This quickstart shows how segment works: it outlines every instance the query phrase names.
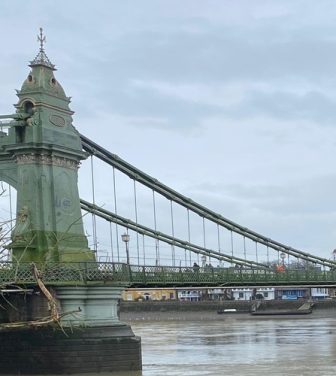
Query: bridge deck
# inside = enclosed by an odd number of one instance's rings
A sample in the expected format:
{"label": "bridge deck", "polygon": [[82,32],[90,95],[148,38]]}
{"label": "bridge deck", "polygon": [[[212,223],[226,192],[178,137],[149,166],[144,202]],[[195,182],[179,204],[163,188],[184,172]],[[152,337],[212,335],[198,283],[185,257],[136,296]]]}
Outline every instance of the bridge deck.
{"label": "bridge deck", "polygon": [[[246,269],[224,268],[200,268],[196,270],[186,267],[152,266],[137,266],[118,263],[101,263],[92,262],[88,263],[51,263],[37,265],[41,278],[46,285],[87,285],[91,284],[137,286],[218,286],[267,285],[336,285],[336,271],[304,270],[288,270],[284,272],[278,272],[268,269]],[[16,285],[32,285],[36,284],[32,270],[32,264],[18,264],[14,262],[0,263],[0,286]]]}

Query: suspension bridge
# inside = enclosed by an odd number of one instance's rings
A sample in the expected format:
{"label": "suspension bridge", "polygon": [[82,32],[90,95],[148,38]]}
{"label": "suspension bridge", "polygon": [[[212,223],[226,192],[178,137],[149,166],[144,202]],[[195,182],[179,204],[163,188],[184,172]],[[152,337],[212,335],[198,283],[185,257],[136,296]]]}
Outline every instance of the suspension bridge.
{"label": "suspension bridge", "polygon": [[[1,196],[2,206],[7,206],[8,218],[2,221],[0,234],[0,374],[42,374],[141,370],[141,339],[135,336],[130,326],[119,321],[118,308],[122,290],[130,286],[230,286],[253,285],[336,285],[335,261],[288,246],[236,223],[167,186],[78,132],[72,123],[73,113],[69,106],[70,99],[54,75],[55,68],[44,51],[45,36],[40,28],[38,53],[30,63],[30,71],[17,93],[18,99],[14,113],[0,116],[0,179],[3,183]],[[83,185],[80,172],[86,170]],[[83,191],[85,199],[79,196]]]}
{"label": "suspension bridge", "polygon": [[[0,144],[2,148],[0,159],[0,176],[8,185],[9,195],[3,195],[2,200],[9,200],[10,219],[4,223],[3,228],[0,273],[0,284],[32,283],[31,260],[38,263],[46,284],[91,283],[102,281],[106,284],[125,283],[131,286],[197,285],[288,284],[336,284],[335,261],[294,248],[269,238],[232,221],[187,197],[137,168],[70,127],[72,112],[59,101],[69,102],[60,85],[50,73],[54,69],[43,49],[32,63],[31,67],[44,69],[42,78],[47,81],[39,87],[54,94],[51,107],[58,108],[62,114],[50,113],[43,134],[38,136],[34,128],[43,123],[43,110],[33,97],[35,77],[30,74],[24,83],[19,96],[20,100],[15,114],[2,115]],[[88,157],[90,161],[91,191],[92,201],[76,198],[77,173],[79,161]],[[127,178],[132,194],[126,200],[133,212],[128,218],[118,213],[117,173]],[[98,205],[97,189],[95,185],[95,165],[97,160],[106,168],[104,185],[109,188],[104,197],[106,204]],[[138,190],[147,191],[145,203],[147,214],[145,224],[139,220],[140,200]],[[44,165],[55,165],[67,169],[56,177],[53,172],[48,172],[50,181],[43,183],[46,175]],[[105,244],[103,252],[99,247],[98,235],[101,224],[98,219],[105,222],[104,233]],[[84,234],[80,230],[83,220],[90,235],[92,250],[89,250]],[[160,218],[158,211],[159,206],[169,208]],[[12,215],[15,207],[13,187],[17,192],[16,215]],[[136,247],[130,250],[130,238],[136,239]],[[164,220],[166,228],[162,230],[158,225]],[[91,224],[83,213],[90,213]],[[39,194],[32,199],[33,192],[36,188]],[[60,232],[60,222],[65,220],[65,224]],[[48,225],[42,224],[48,214]],[[54,192],[46,195],[51,185]],[[61,250],[71,248],[70,252]],[[64,185],[70,185],[66,191]]]}
{"label": "suspension bridge", "polygon": [[[81,134],[80,138],[83,151],[89,154],[91,159],[92,195],[93,202],[80,199],[81,210],[91,214],[91,231],[93,235],[93,246],[95,253],[95,260],[80,262],[44,262],[39,264],[42,277],[46,284],[92,284],[102,281],[106,284],[121,284],[131,286],[182,286],[221,285],[230,286],[255,285],[334,285],[336,281],[336,262],[291,247],[266,237],[238,224],[207,208],[167,186],[145,173]],[[95,204],[95,186],[93,158],[97,158],[112,169],[110,186],[114,188],[111,199],[114,204],[114,210],[109,210]],[[1,262],[0,282],[5,283],[14,283],[25,284],[34,283],[30,262],[21,262],[13,259]],[[118,214],[117,209],[116,170],[127,176],[133,189],[134,218],[130,219]],[[151,191],[153,215],[153,227],[139,223],[138,215],[136,183]],[[170,208],[171,233],[158,232],[156,206],[157,195],[167,200]],[[109,255],[101,254],[97,246],[97,218],[101,218],[108,223],[110,244]],[[185,212],[187,239],[174,236],[174,205],[182,207]],[[197,214],[202,224],[202,236],[203,244],[192,242],[190,213]],[[216,226],[216,248],[206,247],[206,221]],[[129,248],[130,232],[137,240],[136,256],[131,258]],[[247,258],[247,241],[253,244],[254,258]],[[221,240],[226,237],[229,241],[230,251],[226,252],[221,247]],[[121,238],[127,235],[124,249],[118,241],[118,234],[124,233]],[[145,249],[149,239],[154,241],[154,253],[152,248]],[[169,246],[164,248],[165,255],[160,254],[160,243]],[[3,256],[10,258],[10,252],[3,252]],[[142,238],[142,248],[139,247],[139,237]],[[137,264],[129,263],[132,258]]]}

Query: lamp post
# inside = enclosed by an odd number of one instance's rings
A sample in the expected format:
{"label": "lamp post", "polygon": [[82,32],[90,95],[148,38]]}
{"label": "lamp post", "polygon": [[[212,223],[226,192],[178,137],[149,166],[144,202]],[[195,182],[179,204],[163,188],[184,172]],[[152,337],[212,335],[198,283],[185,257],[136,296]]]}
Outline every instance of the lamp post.
{"label": "lamp post", "polygon": [[126,253],[127,265],[130,265],[129,251],[129,247],[128,244],[130,240],[130,235],[126,233],[125,233],[121,235],[122,240],[125,244],[126,249]]}
{"label": "lamp post", "polygon": [[284,252],[281,252],[280,255],[280,257],[282,261],[282,265],[284,266],[285,265],[285,261],[286,255]]}

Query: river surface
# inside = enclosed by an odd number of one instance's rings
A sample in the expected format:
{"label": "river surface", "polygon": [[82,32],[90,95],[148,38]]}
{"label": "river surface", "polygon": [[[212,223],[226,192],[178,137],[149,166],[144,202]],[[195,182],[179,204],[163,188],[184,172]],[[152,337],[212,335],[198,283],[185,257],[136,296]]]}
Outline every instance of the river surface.
{"label": "river surface", "polygon": [[336,311],[334,316],[312,315],[303,317],[269,318],[258,318],[245,315],[232,315],[228,317],[218,316],[218,320],[168,321],[135,321],[131,323],[134,333],[142,337],[143,363],[143,373],[126,373],[131,376],[163,376],[232,375],[246,376],[263,375],[275,376],[279,375],[290,376],[310,375],[327,376],[336,375]]}

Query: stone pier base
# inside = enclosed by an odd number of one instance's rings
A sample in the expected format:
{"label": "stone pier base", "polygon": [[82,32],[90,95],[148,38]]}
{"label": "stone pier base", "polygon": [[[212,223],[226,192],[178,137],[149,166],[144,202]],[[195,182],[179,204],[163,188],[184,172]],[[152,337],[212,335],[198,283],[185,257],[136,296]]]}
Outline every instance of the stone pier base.
{"label": "stone pier base", "polygon": [[[97,373],[102,372],[136,371],[142,369],[141,346],[141,339],[135,336],[130,326],[124,323],[120,322],[118,313],[122,287],[94,286],[50,287],[57,302],[58,310],[62,316],[60,326],[56,324],[41,327],[13,329],[0,329],[0,375],[14,375],[25,374],[36,375]],[[7,322],[16,322],[40,319],[49,315],[47,301],[43,294],[36,291],[33,295],[25,296],[10,297],[5,301],[8,309],[0,321]]]}
{"label": "stone pier base", "polygon": [[43,328],[4,332],[0,332],[0,374],[14,375],[25,374],[37,375],[44,374],[72,374],[105,372],[128,371],[141,369],[141,343],[139,337],[135,337],[129,325],[121,325],[110,327],[78,328],[71,329],[66,327],[65,333],[58,328]]}

